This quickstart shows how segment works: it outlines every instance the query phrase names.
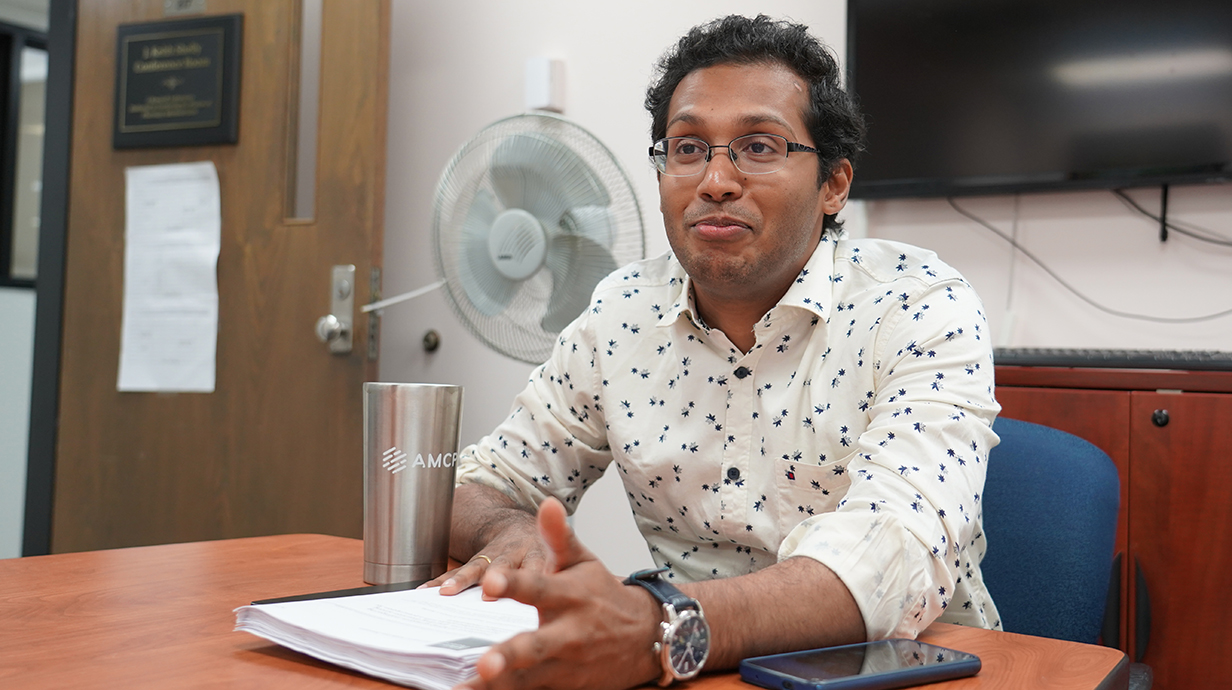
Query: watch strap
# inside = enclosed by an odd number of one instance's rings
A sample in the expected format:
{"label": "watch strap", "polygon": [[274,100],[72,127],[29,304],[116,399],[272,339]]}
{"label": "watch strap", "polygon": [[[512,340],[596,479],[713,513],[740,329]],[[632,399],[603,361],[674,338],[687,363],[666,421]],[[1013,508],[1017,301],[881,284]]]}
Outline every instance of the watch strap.
{"label": "watch strap", "polygon": [[694,677],[700,668],[683,676],[675,670],[669,658],[670,641],[669,636],[674,628],[674,622],[680,620],[681,612],[690,609],[694,612],[687,615],[702,617],[700,604],[660,577],[668,568],[659,568],[634,572],[623,581],[625,585],[638,585],[648,590],[664,609],[664,619],[660,624],[663,638],[655,643],[654,650],[660,659],[662,674],[657,683],[662,687],[669,686],[678,679],[686,679]]}
{"label": "watch strap", "polygon": [[667,568],[641,570],[633,573],[624,580],[624,585],[640,585],[649,591],[660,603],[669,604],[677,611],[688,609],[701,610],[698,602],[684,593],[661,577],[660,574],[667,571]]}

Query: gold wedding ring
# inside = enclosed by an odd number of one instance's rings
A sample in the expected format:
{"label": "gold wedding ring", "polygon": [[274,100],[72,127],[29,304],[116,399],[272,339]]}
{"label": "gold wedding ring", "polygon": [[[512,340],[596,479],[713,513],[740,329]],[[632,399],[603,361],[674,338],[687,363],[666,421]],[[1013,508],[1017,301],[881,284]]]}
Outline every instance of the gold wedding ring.
{"label": "gold wedding ring", "polygon": [[474,557],[477,558],[481,558],[487,561],[490,565],[492,564],[492,560],[487,556],[482,554],[478,554]]}

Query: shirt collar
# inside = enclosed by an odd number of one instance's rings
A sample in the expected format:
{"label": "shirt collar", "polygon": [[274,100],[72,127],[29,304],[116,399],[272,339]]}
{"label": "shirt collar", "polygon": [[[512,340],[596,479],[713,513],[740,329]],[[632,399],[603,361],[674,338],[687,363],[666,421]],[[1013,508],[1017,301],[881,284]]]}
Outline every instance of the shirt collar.
{"label": "shirt collar", "polygon": [[694,303],[691,286],[693,282],[672,252],[670,256],[671,268],[671,283],[678,289],[674,292],[675,300],[658,324],[659,327],[665,327],[674,323],[682,317],[696,324],[699,328],[702,327],[700,317],[697,313]]}
{"label": "shirt collar", "polygon": [[836,278],[834,274],[835,254],[838,241],[826,232],[820,241],[809,260],[776,306],[798,307],[815,313],[824,320],[828,319],[833,307],[833,295]]}
{"label": "shirt collar", "polygon": [[[832,309],[834,278],[834,257],[838,241],[826,232],[805,266],[776,306],[789,306],[801,308],[816,314],[825,320]],[[675,301],[659,322],[659,327],[668,326],[684,316],[699,327],[705,328],[696,309],[692,292],[692,281],[673,254],[671,260],[673,265],[672,280],[680,286]]]}

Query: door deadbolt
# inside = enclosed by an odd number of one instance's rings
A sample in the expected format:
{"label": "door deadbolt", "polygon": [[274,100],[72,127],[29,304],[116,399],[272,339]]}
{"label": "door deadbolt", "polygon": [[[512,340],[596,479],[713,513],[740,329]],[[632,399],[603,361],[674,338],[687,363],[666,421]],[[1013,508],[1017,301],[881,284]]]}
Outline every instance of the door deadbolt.
{"label": "door deadbolt", "polygon": [[317,320],[315,328],[317,337],[326,344],[332,354],[349,354],[353,349],[354,289],[355,265],[336,265],[332,267],[330,290],[331,308],[330,313]]}

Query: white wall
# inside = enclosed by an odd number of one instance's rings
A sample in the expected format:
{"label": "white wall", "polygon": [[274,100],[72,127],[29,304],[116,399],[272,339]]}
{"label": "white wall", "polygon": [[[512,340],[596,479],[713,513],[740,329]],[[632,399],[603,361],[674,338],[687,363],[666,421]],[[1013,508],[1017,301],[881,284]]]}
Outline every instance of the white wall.
{"label": "white wall", "polygon": [[[1131,211],[1109,191],[1074,192],[956,199],[959,205],[1009,234],[1014,229],[1014,206],[1018,202],[1017,240],[1075,288],[1099,304],[1118,311],[1173,318],[1199,316],[1232,309],[1232,247],[1215,246],[1173,233],[1161,244],[1158,223]],[[894,200],[867,203],[869,234],[927,246],[964,273],[982,296],[998,346],[1232,350],[1232,314],[1210,321],[1187,324],[1164,324],[1109,315],[1083,302],[994,234],[956,213],[945,200]],[[1218,231],[1232,241],[1232,196],[1228,185],[1172,187],[1169,198],[1168,220],[1184,221]],[[1158,214],[1160,196],[1158,188],[1128,191],[1146,209]]]}
{"label": "white wall", "polygon": [[[393,0],[384,294],[393,295],[435,281],[430,235],[433,193],[439,174],[455,150],[490,122],[522,111],[524,60],[535,55],[562,58],[566,63],[566,114],[613,150],[632,179],[645,216],[648,255],[666,251],[653,172],[646,160],[649,120],[641,104],[657,57],[692,25],[733,12],[785,16],[807,24],[841,54],[845,32],[845,0],[767,0],[756,2],[675,0],[607,2],[579,0],[545,0],[513,2],[470,0],[436,3]],[[382,326],[381,378],[387,381],[457,382],[465,386],[463,441],[478,439],[507,414],[512,397],[521,389],[532,367],[496,354],[474,339],[457,320],[439,292],[387,311]],[[573,522],[584,540],[617,573],[652,564],[618,483],[613,475],[598,483],[582,504]],[[428,328],[441,332],[442,347],[427,355],[419,343]]]}
{"label": "white wall", "polygon": [[23,535],[29,414],[33,344],[35,293],[30,289],[0,288],[0,315],[6,325],[6,336],[0,339],[0,558],[20,557]]}

